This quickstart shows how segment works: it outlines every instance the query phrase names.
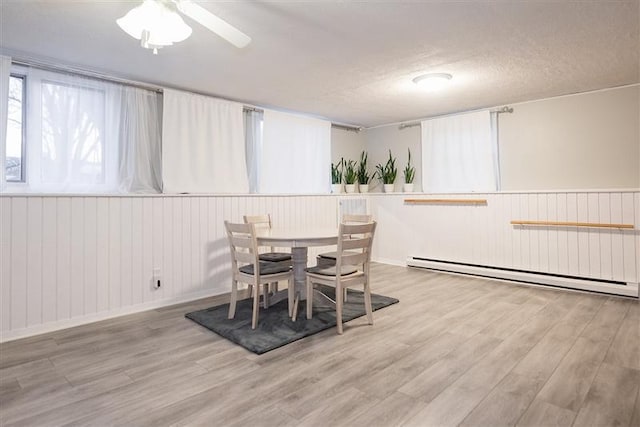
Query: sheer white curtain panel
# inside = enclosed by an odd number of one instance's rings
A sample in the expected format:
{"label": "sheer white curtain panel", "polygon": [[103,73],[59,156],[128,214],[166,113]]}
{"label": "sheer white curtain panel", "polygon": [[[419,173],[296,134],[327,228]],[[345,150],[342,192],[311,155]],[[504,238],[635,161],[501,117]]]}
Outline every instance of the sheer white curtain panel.
{"label": "sheer white curtain panel", "polygon": [[114,108],[110,108],[113,97],[110,92],[114,85],[102,81],[69,74],[56,73],[29,68],[27,76],[27,162],[28,184],[31,191],[42,192],[79,192],[108,193],[117,191],[118,130],[107,124],[114,122]]}
{"label": "sheer white curtain panel", "polygon": [[9,86],[11,63],[11,58],[6,56],[0,56],[0,164],[2,168],[0,175],[0,190],[4,189],[6,180],[6,139],[8,114]]}
{"label": "sheer white curtain panel", "polygon": [[163,188],[165,193],[247,193],[249,189],[246,165],[243,114],[243,108],[241,104],[175,90],[165,89],[163,96],[163,120],[162,131],[163,147],[162,160]]}
{"label": "sheer white curtain panel", "polygon": [[425,192],[457,192],[496,191],[498,184],[497,140],[492,135],[492,124],[489,110],[463,114],[461,114],[421,121],[422,135],[422,187]]}
{"label": "sheer white curtain panel", "polygon": [[128,193],[162,193],[161,158],[162,103],[160,94],[155,92],[138,88],[125,86],[114,92],[116,99],[113,105],[116,110],[112,116],[114,120],[114,126],[119,132],[120,146],[118,164],[118,179],[120,191]]}
{"label": "sheer white curtain panel", "polygon": [[260,162],[263,138],[263,122],[264,112],[249,110],[244,112],[245,137],[246,149],[246,163],[249,185],[249,191],[252,193],[258,193],[258,185],[260,173]]}
{"label": "sheer white curtain panel", "polygon": [[263,140],[260,167],[259,192],[264,193],[278,193],[301,194],[328,193],[330,189],[331,141],[331,123],[327,121],[305,117],[269,110],[264,111]]}

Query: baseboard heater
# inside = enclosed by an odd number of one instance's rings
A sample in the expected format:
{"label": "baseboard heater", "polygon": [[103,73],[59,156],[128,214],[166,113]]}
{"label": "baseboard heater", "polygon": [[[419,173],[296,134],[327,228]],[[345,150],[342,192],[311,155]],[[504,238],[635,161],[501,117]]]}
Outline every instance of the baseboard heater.
{"label": "baseboard heater", "polygon": [[580,290],[624,296],[628,296],[638,298],[638,283],[613,281],[547,273],[464,263],[411,256],[407,258],[407,266],[422,268],[436,271],[462,274],[513,281],[528,284],[541,285]]}

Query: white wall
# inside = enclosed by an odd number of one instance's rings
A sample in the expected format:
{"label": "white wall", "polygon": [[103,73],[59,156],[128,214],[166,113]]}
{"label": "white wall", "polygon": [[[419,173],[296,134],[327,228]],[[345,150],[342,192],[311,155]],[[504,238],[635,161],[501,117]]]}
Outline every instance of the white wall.
{"label": "white wall", "polygon": [[331,133],[331,158],[332,163],[338,163],[342,159],[359,161],[361,153],[365,148],[365,135],[363,131],[357,132],[336,128],[332,128]]}
{"label": "white wall", "polygon": [[517,104],[512,114],[500,114],[499,119],[502,190],[576,189],[640,188],[640,85],[620,88]]}
{"label": "white wall", "polygon": [[[516,104],[512,114],[501,114],[499,130],[502,190],[511,191],[579,189],[640,189],[640,85],[632,86]],[[385,161],[389,147],[398,159],[400,171],[395,190],[400,191],[402,179],[401,171],[406,163],[406,150],[409,146],[416,161],[416,191],[421,191],[421,138],[419,126],[400,130],[397,124],[365,130],[367,149],[373,165]]]}
{"label": "white wall", "polygon": [[[385,164],[388,159],[388,150],[391,149],[393,156],[397,158],[396,163],[398,170],[398,175],[396,179],[396,191],[401,191],[404,180],[403,171],[407,163],[407,149],[411,149],[412,159],[412,163],[416,168],[416,175],[414,181],[414,191],[421,191],[421,130],[420,126],[411,127],[399,130],[398,125],[390,125],[365,130],[366,142],[366,149],[369,154],[369,161],[372,173],[376,164]],[[382,191],[382,187],[376,178],[374,191]]]}

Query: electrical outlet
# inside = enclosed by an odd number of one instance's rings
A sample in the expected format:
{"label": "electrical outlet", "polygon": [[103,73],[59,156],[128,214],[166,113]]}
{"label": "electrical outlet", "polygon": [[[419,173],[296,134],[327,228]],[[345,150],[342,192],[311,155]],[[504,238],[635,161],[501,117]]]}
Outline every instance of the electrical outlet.
{"label": "electrical outlet", "polygon": [[155,289],[159,289],[161,286],[162,277],[160,268],[154,268],[153,270],[152,283],[152,288]]}

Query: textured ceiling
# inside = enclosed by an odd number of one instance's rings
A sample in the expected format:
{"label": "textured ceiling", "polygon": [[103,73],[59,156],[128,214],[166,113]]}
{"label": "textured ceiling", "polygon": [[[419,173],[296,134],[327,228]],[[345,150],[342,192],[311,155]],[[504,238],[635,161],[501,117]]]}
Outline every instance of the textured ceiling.
{"label": "textured ceiling", "polygon": [[[328,119],[367,127],[448,113],[640,82],[639,1],[329,1],[202,1],[197,2],[252,37],[250,46],[239,50],[185,17],[193,32],[191,39],[163,49],[155,56],[118,28],[114,21],[140,2],[59,0],[35,1],[0,0],[1,24],[0,45],[4,54],[57,62],[127,78],[220,96],[256,105],[300,112]],[[411,83],[412,78],[424,72],[447,72],[454,75],[448,90],[426,94]]]}

